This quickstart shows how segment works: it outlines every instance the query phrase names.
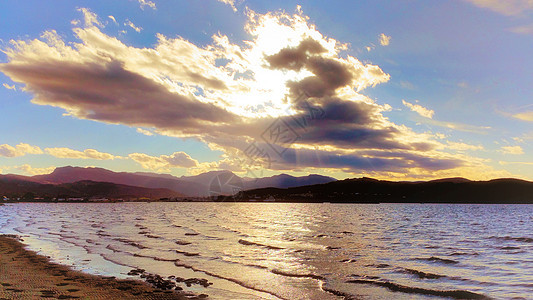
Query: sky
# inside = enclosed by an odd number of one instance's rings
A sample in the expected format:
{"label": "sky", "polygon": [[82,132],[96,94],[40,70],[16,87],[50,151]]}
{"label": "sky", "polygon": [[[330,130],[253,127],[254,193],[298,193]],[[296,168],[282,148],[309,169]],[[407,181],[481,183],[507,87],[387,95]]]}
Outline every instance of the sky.
{"label": "sky", "polygon": [[426,180],[461,176],[476,181],[510,176],[533,181],[533,2],[529,0],[487,0],[299,1],[205,0],[174,1],[124,0],[110,1],[49,1],[0,1],[0,174],[42,175],[62,166],[100,167],[119,172],[156,172],[177,175],[193,175],[215,170],[229,170],[246,177],[261,177],[284,173],[295,175],[320,174],[340,179],[366,176],[386,180]]}

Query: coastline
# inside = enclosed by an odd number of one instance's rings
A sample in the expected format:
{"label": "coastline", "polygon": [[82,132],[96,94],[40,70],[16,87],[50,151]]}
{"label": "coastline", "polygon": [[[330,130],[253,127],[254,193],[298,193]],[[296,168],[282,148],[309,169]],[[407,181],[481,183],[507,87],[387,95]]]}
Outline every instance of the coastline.
{"label": "coastline", "polygon": [[70,269],[69,267],[50,262],[47,258],[25,249],[23,245],[16,236],[6,235],[0,235],[0,299],[24,299],[33,298],[72,299],[172,299],[180,300],[187,299],[201,299],[201,296],[182,293],[175,291],[164,291],[154,288],[147,283],[136,280],[119,280],[112,277],[106,277],[87,274]]}

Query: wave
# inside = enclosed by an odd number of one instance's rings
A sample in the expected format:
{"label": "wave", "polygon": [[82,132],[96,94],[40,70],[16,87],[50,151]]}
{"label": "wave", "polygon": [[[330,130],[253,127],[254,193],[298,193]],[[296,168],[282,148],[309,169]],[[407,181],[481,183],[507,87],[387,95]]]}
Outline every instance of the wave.
{"label": "wave", "polygon": [[106,233],[105,231],[101,230],[100,230],[95,233],[99,236],[104,237],[110,237],[111,235]]}
{"label": "wave", "polygon": [[106,249],[113,251],[114,253],[123,252],[120,250],[116,249],[109,244],[106,246]]}
{"label": "wave", "polygon": [[136,242],[123,238],[115,238],[114,240],[121,242],[127,245],[129,245],[135,247],[139,249],[145,249],[149,247],[147,247],[142,245]]}
{"label": "wave", "polygon": [[183,263],[179,261],[175,261],[174,264],[178,267],[183,267],[192,270],[196,272],[201,272],[207,275],[217,278],[229,281],[237,284],[245,288],[251,289],[260,292],[266,293],[268,294],[284,300],[288,300],[289,299],[285,298],[278,294],[274,292],[259,288],[252,285],[236,279],[234,278],[222,276],[211,272],[199,269],[189,265],[183,264]]}
{"label": "wave", "polygon": [[368,267],[374,267],[380,269],[384,268],[388,268],[392,266],[391,265],[383,263],[379,264],[369,264],[365,266]]}
{"label": "wave", "polygon": [[185,251],[175,250],[176,253],[181,254],[185,256],[200,256],[200,254],[198,253],[187,252]]}
{"label": "wave", "polygon": [[176,244],[181,245],[187,245],[191,244],[191,242],[179,240],[175,241]]}
{"label": "wave", "polygon": [[350,276],[362,279],[365,279],[376,280],[381,278],[378,276],[367,275],[363,275],[351,274]]}
{"label": "wave", "polygon": [[271,272],[271,273],[279,275],[288,277],[301,278],[309,278],[319,280],[324,280],[326,279],[322,276],[310,273],[302,274],[286,272],[281,270],[276,269],[272,269]]}
{"label": "wave", "polygon": [[477,256],[480,254],[476,252],[469,253],[465,252],[454,252],[448,255],[451,256],[464,256],[468,255]]}
{"label": "wave", "polygon": [[402,285],[387,281],[380,281],[361,279],[347,280],[346,283],[369,284],[386,288],[394,292],[400,292],[412,294],[430,295],[431,296],[447,297],[457,299],[492,299],[484,295],[464,290],[435,290],[415,287],[411,287]]}
{"label": "wave", "polygon": [[[268,269],[268,267],[256,264],[246,263],[243,265],[259,269]],[[226,259],[225,261],[227,261]]]}
{"label": "wave", "polygon": [[406,268],[402,268],[400,271],[400,272],[417,276],[418,278],[425,279],[437,279],[445,277],[448,277],[444,275],[443,275],[426,272],[420,271],[414,269]]}
{"label": "wave", "polygon": [[426,258],[416,258],[416,260],[420,260],[434,262],[448,264],[459,264],[459,261],[449,259],[441,258],[433,256],[432,257]]}
{"label": "wave", "polygon": [[525,237],[515,237],[507,236],[501,237],[495,236],[491,236],[490,239],[494,239],[506,241],[513,241],[527,243],[533,243],[533,238]]}
{"label": "wave", "polygon": [[136,253],[135,253],[131,255],[135,257],[149,258],[158,261],[174,262],[178,260],[176,259],[171,259],[163,258],[152,256],[144,255]]}
{"label": "wave", "polygon": [[273,246],[263,244],[249,241],[243,239],[239,239],[238,242],[240,244],[250,246],[256,246],[266,248],[272,250],[281,250],[285,249],[285,248]]}
{"label": "wave", "polygon": [[359,298],[353,295],[340,291],[330,288],[322,286],[321,289],[326,292],[330,293],[336,296],[343,297],[344,300],[352,300],[359,299]]}
{"label": "wave", "polygon": [[503,246],[505,247],[501,247],[498,249],[505,250],[520,250],[520,247],[510,246]]}
{"label": "wave", "polygon": [[327,246],[326,249],[329,250],[337,250],[341,249],[341,247],[329,246]]}
{"label": "wave", "polygon": [[148,234],[143,235],[148,238],[157,239],[161,239],[162,237],[156,235]]}

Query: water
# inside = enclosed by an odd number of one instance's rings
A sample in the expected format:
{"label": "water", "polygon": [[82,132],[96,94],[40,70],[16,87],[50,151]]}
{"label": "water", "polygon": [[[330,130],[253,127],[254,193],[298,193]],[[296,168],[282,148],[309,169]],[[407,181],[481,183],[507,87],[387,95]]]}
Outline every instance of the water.
{"label": "water", "polygon": [[86,272],[128,278],[127,272],[136,266],[163,276],[197,277],[207,279],[214,284],[206,288],[195,285],[185,289],[207,294],[214,299],[344,299],[342,295],[359,299],[433,299],[448,295],[446,291],[467,291],[500,299],[517,297],[532,298],[533,292],[533,205],[512,205],[342,204],[224,203],[146,203],[52,204],[21,203],[0,206],[0,233],[22,234],[28,247],[56,261]]}

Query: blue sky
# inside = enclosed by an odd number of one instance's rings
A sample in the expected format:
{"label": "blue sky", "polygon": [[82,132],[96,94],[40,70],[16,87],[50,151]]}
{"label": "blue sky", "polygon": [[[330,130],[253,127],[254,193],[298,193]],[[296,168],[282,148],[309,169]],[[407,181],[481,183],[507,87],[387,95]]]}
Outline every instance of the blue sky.
{"label": "blue sky", "polygon": [[[365,176],[397,180],[413,180],[460,176],[478,180],[509,176],[533,180],[533,58],[530,54],[533,40],[533,5],[526,1],[459,0],[455,1],[303,1],[121,1],[56,1],[52,4],[35,1],[0,2],[0,108],[3,125],[0,129],[0,172],[30,175],[50,172],[54,167],[67,165],[104,167],[117,171],[148,171],[183,175],[228,168],[242,175],[288,173],[298,175],[315,172],[340,178]],[[277,120],[292,128],[296,138],[285,144],[265,139],[264,132]],[[325,114],[318,119],[309,118],[306,127],[294,127],[294,120],[305,115],[295,99],[306,93],[306,103]],[[250,157],[250,145],[256,145],[261,155]]]}

